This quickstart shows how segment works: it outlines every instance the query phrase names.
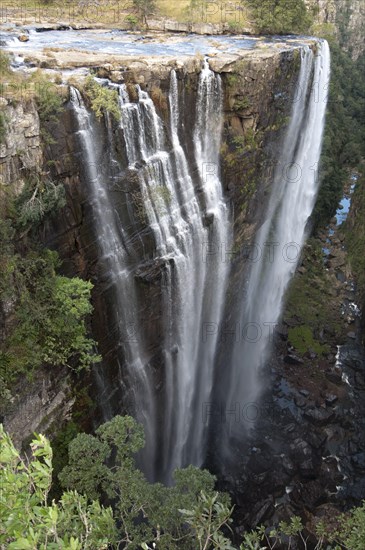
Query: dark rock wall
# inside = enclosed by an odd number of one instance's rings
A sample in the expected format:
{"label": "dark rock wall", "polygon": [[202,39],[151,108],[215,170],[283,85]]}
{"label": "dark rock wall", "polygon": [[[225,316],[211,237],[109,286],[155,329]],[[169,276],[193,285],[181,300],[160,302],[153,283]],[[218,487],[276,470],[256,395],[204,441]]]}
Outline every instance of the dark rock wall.
{"label": "dark rock wall", "polygon": [[[229,64],[221,69],[224,94],[224,129],[222,143],[222,176],[224,188],[233,213],[235,233],[234,254],[229,255],[232,269],[227,317],[232,313],[231,304],[239,300],[239,281],[249,263],[243,256],[245,248],[253,240],[257,225],[263,221],[270,180],[280,149],[280,144],[285,121],[290,114],[293,92],[299,67],[298,52],[289,51]],[[42,237],[46,246],[58,250],[63,261],[63,270],[68,275],[78,275],[91,280],[94,284],[93,297],[94,313],[91,323],[91,329],[103,358],[102,375],[92,391],[93,399],[101,405],[95,419],[97,424],[102,418],[107,405],[113,413],[124,411],[127,399],[120,381],[123,377],[123,363],[118,360],[121,346],[113,306],[114,298],[108,282],[102,276],[95,224],[88,196],[85,169],[72,110],[68,102],[58,124],[51,129],[55,143],[47,147],[46,156],[53,178],[63,181],[67,192],[67,205],[63,212],[45,225]],[[154,258],[154,244],[151,232],[140,213],[135,175],[127,169],[117,176],[109,169],[110,137],[105,119],[98,123],[101,163],[94,159],[104,176],[109,195],[116,206],[135,253],[134,270],[141,307],[139,314],[147,339],[148,361],[158,374],[162,361],[160,344],[164,320],[161,287],[164,280],[164,266]],[[180,139],[187,153],[192,177],[198,190],[198,170],[194,163],[193,134],[199,76],[198,71],[182,67],[177,69],[180,109],[182,120]],[[134,71],[125,71],[119,74],[102,69],[99,74],[112,77],[113,81],[123,78],[132,88],[135,82],[140,82],[141,88],[149,92],[169,134],[169,71],[143,73]],[[126,168],[126,157],[123,138],[117,122],[111,120],[113,155]],[[250,185],[246,184],[248,176]]]}

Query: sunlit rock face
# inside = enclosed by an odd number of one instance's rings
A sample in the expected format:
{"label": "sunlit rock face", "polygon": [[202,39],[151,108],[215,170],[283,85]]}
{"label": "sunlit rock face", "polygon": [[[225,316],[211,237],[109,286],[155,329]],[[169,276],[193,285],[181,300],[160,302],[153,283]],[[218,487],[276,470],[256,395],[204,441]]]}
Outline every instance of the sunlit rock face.
{"label": "sunlit rock face", "polygon": [[362,0],[352,0],[350,3],[345,0],[305,0],[307,6],[316,9],[315,20],[320,24],[324,24],[328,23],[332,25],[336,35],[342,47],[351,54],[351,57],[355,60],[364,52],[365,48],[364,36],[365,32],[365,7]]}

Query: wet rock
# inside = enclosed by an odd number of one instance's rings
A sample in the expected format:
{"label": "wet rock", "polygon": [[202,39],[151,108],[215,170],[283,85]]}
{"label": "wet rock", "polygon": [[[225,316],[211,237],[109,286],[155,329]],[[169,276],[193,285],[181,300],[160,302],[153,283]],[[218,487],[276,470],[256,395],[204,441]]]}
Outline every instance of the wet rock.
{"label": "wet rock", "polygon": [[284,428],[284,432],[287,434],[293,433],[296,429],[296,424],[292,423],[288,423]]}
{"label": "wet rock", "polygon": [[365,389],[365,379],[363,374],[358,372],[356,372],[355,375],[355,385],[357,389],[361,390]]}
{"label": "wet rock", "polygon": [[284,357],[284,362],[288,364],[295,365],[300,365],[304,364],[304,362],[301,358],[294,354],[289,354]]}
{"label": "wet rock", "polygon": [[340,360],[342,364],[351,369],[356,370],[361,372],[365,372],[365,352],[363,348],[356,344],[352,343],[341,347],[340,355]]}
{"label": "wet rock", "polygon": [[22,34],[18,36],[18,40],[22,42],[26,42],[29,41],[29,36],[26,34]]}
{"label": "wet rock", "polygon": [[214,213],[206,213],[203,220],[204,226],[207,227],[211,226],[213,224],[215,216],[214,217]]}
{"label": "wet rock", "polygon": [[324,458],[321,466],[321,470],[320,475],[323,483],[326,488],[326,490],[336,494],[337,487],[343,483],[344,478],[343,474],[339,471],[339,460],[332,456]]}
{"label": "wet rock", "polygon": [[330,406],[334,404],[334,403],[338,401],[338,396],[334,394],[330,393],[332,394],[326,394],[325,396],[325,400],[326,404]]}
{"label": "wet rock", "polygon": [[270,457],[266,457],[261,455],[257,453],[254,453],[250,458],[250,459],[247,466],[248,469],[256,474],[260,474],[269,470],[272,464]]}
{"label": "wet rock", "polygon": [[356,339],[356,333],[352,331],[351,331],[347,333],[347,337],[351,339]]}
{"label": "wet rock", "polygon": [[262,524],[265,519],[272,516],[275,510],[274,505],[274,499],[275,498],[271,497],[264,501],[258,502],[254,507],[252,511],[252,516],[250,513],[250,524],[251,528],[255,528],[258,525]]}
{"label": "wet rock", "polygon": [[317,467],[316,463],[313,458],[307,458],[309,459],[305,460],[299,464],[299,471],[301,475],[305,478],[315,478],[317,473]]}
{"label": "wet rock", "polygon": [[173,355],[177,355],[179,351],[179,349],[178,345],[175,344],[171,349],[172,356]]}
{"label": "wet rock", "polygon": [[342,383],[342,375],[341,371],[336,369],[325,373],[326,378],[331,382],[337,385]]}
{"label": "wet rock", "polygon": [[310,349],[305,353],[305,357],[306,357],[312,360],[318,357],[317,353]]}
{"label": "wet rock", "polygon": [[302,396],[307,397],[311,394],[310,393],[308,390],[304,389],[300,389],[299,392]]}
{"label": "wet rock", "polygon": [[293,457],[299,461],[312,455],[312,450],[310,446],[307,442],[300,438],[296,438],[290,446],[290,448],[292,452]]}
{"label": "wet rock", "polygon": [[300,505],[304,505],[310,509],[312,509],[318,504],[322,503],[325,497],[325,493],[323,487],[319,484],[317,480],[313,480],[306,483],[298,487],[295,487],[290,496],[292,501],[300,503]]}
{"label": "wet rock", "polygon": [[343,496],[349,504],[352,499],[353,505],[358,506],[359,502],[363,500],[365,492],[365,479],[363,478],[357,480],[355,484],[351,482],[343,487],[342,491]]}
{"label": "wet rock", "polygon": [[296,406],[300,408],[304,408],[308,403],[308,400],[302,396],[298,396],[300,397],[295,397],[294,401],[295,401]]}
{"label": "wet rock", "polygon": [[278,334],[281,339],[281,340],[286,341],[288,337],[288,328],[283,324],[279,324],[275,329],[276,334]]}
{"label": "wet rock", "polygon": [[361,471],[364,471],[365,473],[365,452],[360,452],[362,453],[358,453],[351,457],[351,461],[355,468]]}
{"label": "wet rock", "polygon": [[[135,272],[135,278],[141,280],[145,283],[152,284],[158,284],[163,276],[166,268],[166,259],[154,259],[138,267]],[[174,263],[172,259],[170,263]]]}
{"label": "wet rock", "polygon": [[296,466],[295,465],[290,459],[290,458],[284,455],[282,457],[282,463],[281,461],[282,466],[286,472],[290,475],[294,474],[296,470]]}
{"label": "wet rock", "polygon": [[271,475],[271,484],[272,490],[271,494],[276,498],[280,498],[281,496],[285,494],[286,488],[291,482],[291,474],[289,474],[283,469],[277,468]]}
{"label": "wet rock", "polygon": [[320,430],[314,431],[312,428],[306,435],[306,439],[311,446],[313,448],[317,450],[321,448],[325,442],[327,438],[327,434]]}
{"label": "wet rock", "polygon": [[322,426],[330,422],[335,416],[333,411],[329,411],[323,408],[313,408],[304,412],[304,417],[311,422],[318,426]]}

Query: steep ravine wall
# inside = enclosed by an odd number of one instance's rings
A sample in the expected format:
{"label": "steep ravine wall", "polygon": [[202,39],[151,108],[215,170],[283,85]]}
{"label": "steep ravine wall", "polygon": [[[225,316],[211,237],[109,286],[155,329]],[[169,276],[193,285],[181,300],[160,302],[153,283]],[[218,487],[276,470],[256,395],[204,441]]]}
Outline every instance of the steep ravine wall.
{"label": "steep ravine wall", "polygon": [[315,8],[317,13],[315,19],[320,24],[330,24],[334,27],[337,38],[342,48],[350,53],[351,57],[355,60],[365,51],[365,6],[363,0],[304,0],[308,7]]}
{"label": "steep ravine wall", "polygon": [[[19,379],[12,392],[13,397],[7,408],[4,420],[5,427],[12,434],[14,443],[19,447],[35,432],[44,432],[51,428],[51,432],[63,422],[69,418],[75,399],[71,392],[68,372],[66,368],[51,369],[42,367],[31,379],[23,378]],[[0,209],[6,208],[9,198],[16,196],[22,191],[26,179],[29,174],[39,174],[44,166],[39,116],[35,104],[32,100],[11,102],[2,97],[2,104],[7,122],[6,138],[0,146]],[[13,302],[10,298],[7,302],[0,302],[0,344],[6,337],[12,320]]]}
{"label": "steep ravine wall", "polygon": [[[356,385],[354,408],[348,384],[343,379],[332,352],[326,364],[318,357],[307,359],[313,366],[308,375],[307,366],[288,356],[287,327],[277,333],[276,352],[270,368],[265,374],[268,391],[260,408],[256,436],[248,439],[237,452],[237,469],[221,481],[221,486],[235,493],[239,522],[252,527],[268,518],[285,519],[294,512],[304,513],[309,521],[312,514],[330,512],[332,504],[356,504],[363,487],[361,477],[364,470],[361,430],[363,414],[360,404],[364,402],[363,357],[352,357],[345,349],[343,357],[350,388]],[[50,171],[50,175],[65,185],[68,206],[41,227],[40,236],[46,246],[57,250],[62,258],[64,274],[91,279],[94,284],[93,297],[94,313],[91,323],[92,334],[98,342],[103,361],[90,376],[83,380],[92,400],[91,409],[83,411],[97,426],[107,415],[127,411],[128,401],[123,384],[124,364],[118,359],[119,343],[115,320],[112,315],[114,298],[108,281],[104,276],[86,178],[86,172],[74,115],[68,100],[58,122],[48,128],[55,140],[40,153],[38,115],[32,102],[18,105],[19,115],[27,124],[28,138],[22,138],[16,125],[10,124],[10,140],[2,150],[2,175],[7,174],[3,184],[19,185],[24,161],[29,169]],[[231,264],[230,289],[224,318],[230,319],[240,291],[240,283],[251,264],[247,252],[264,217],[274,168],[280,152],[281,140],[293,102],[293,91],[299,68],[298,51],[290,49],[286,51],[269,51],[239,59],[210,58],[210,67],[221,74],[224,90],[224,118],[221,163],[224,191],[234,216],[234,244],[223,258]],[[154,241],[140,211],[135,179],[129,170],[111,177],[107,144],[113,135],[117,158],[125,165],[126,156],[118,122],[110,119],[110,126],[103,117],[97,124],[101,163],[98,169],[107,175],[105,185],[122,217],[136,253],[135,275],[141,306],[138,316],[145,329],[149,363],[157,374],[161,365],[161,338],[164,316],[161,300],[165,266],[163,262],[153,259]],[[177,61],[151,65],[138,62],[122,67],[116,64],[98,66],[98,75],[116,82],[139,83],[152,97],[165,126],[169,128],[168,94],[171,68],[176,69],[183,129],[181,140],[193,168],[192,117],[195,109],[201,60]],[[14,435],[19,446],[35,430],[49,430],[50,435],[69,418],[74,401],[66,371],[43,370],[30,388],[26,381],[20,382],[18,395],[5,418],[5,424]],[[125,216],[128,203],[133,214],[130,219]],[[208,458],[209,466],[214,466],[214,455]],[[333,455],[341,456],[341,469]],[[222,340],[221,353],[226,353]]]}
{"label": "steep ravine wall", "polygon": [[[76,134],[75,120],[68,101],[57,123],[46,129],[52,134],[54,142],[40,149],[39,119],[33,102],[18,103],[17,107],[8,106],[9,134],[1,152],[3,183],[21,189],[24,169],[38,171],[47,170],[52,178],[62,182],[66,188],[67,205],[61,213],[46,221],[39,234],[46,246],[58,251],[63,262],[62,269],[69,276],[78,275],[94,282],[92,331],[103,357],[103,377],[96,376],[91,391],[93,400],[101,405],[95,412],[95,423],[101,422],[107,401],[113,414],[124,411],[127,403],[123,402],[123,391],[117,379],[124,366],[118,362],[117,353],[120,345],[112,313],[113,298],[107,281],[103,279],[95,226],[88,197],[82,156]],[[281,133],[291,109],[291,96],[299,66],[299,51],[290,50],[261,52],[246,59],[228,58],[210,58],[211,68],[221,74],[224,87],[224,125],[222,145],[222,173],[225,192],[234,213],[235,223],[234,254],[228,254],[227,261],[232,263],[232,289],[238,288],[235,282],[241,277],[245,264],[242,254],[254,237],[257,224],[262,222],[271,177],[280,144]],[[149,362],[157,371],[161,363],[161,341],[163,317],[161,298],[164,266],[153,258],[153,238],[139,215],[138,195],[135,191],[134,176],[127,171],[121,180],[105,182],[122,212],[128,200],[134,212],[134,221],[127,231],[137,236],[133,241],[139,260],[135,266],[135,277],[142,306],[139,316],[144,325],[148,343]],[[99,67],[98,74],[115,82],[125,81],[132,86],[136,83],[149,92],[165,125],[169,127],[168,97],[171,67],[175,68],[178,79],[179,95],[184,132],[181,138],[188,153],[189,162],[194,162],[191,114],[195,109],[201,60],[194,59],[155,64],[151,68],[137,61],[125,67],[109,64]],[[34,407],[34,420],[31,405],[27,409],[27,421],[23,433],[17,429],[19,442],[42,425],[42,407]],[[52,388],[53,374],[44,371],[43,387],[50,389],[48,399],[43,388],[42,403],[51,402],[59,384],[57,375]],[[118,122],[112,121],[112,128],[121,161],[126,164]],[[52,420],[61,423],[64,414],[69,412],[73,399],[66,398],[67,390],[64,398],[67,405],[56,408],[60,416]],[[101,149],[106,147],[108,130],[104,120],[100,120],[99,126]],[[16,402],[11,408],[7,421],[9,427],[21,424],[16,417]],[[49,416],[49,407],[44,407],[44,418]],[[231,299],[233,304],[236,296],[232,291]],[[20,391],[19,401],[25,397]],[[3,326],[7,322],[3,315]]]}
{"label": "steep ravine wall", "polygon": [[[243,258],[244,251],[251,243],[257,226],[263,219],[270,180],[280,144],[281,132],[291,109],[291,93],[294,87],[298,68],[298,52],[288,51],[267,54],[242,60],[223,62],[217,58],[211,60],[211,67],[221,73],[225,94],[224,133],[222,145],[223,179],[226,194],[235,217],[235,233],[234,252],[221,260],[232,263],[231,299],[233,304],[240,287],[233,281],[238,281],[247,262]],[[108,283],[101,275],[103,267],[99,257],[94,222],[89,204],[81,154],[75,131],[74,120],[69,106],[67,106],[55,130],[56,143],[46,152],[50,159],[57,159],[53,177],[63,178],[70,199],[66,214],[46,226],[45,243],[58,250],[65,259],[64,267],[68,274],[79,274],[92,280],[95,285],[93,294],[95,311],[93,318],[93,331],[104,359],[102,383],[94,387],[93,398],[100,405],[99,420],[108,401],[110,409],[115,413],[123,411],[128,404],[127,399],[123,400],[124,388],[119,385],[123,377],[123,365],[118,358],[120,343],[112,306],[114,299]],[[120,213],[137,257],[134,270],[141,308],[138,316],[143,324],[147,342],[147,360],[157,375],[163,361],[161,351],[164,317],[162,309],[162,289],[165,266],[160,260],[154,259],[154,239],[140,212],[139,198],[134,175],[127,170],[122,176],[106,181],[110,195]],[[188,155],[189,164],[194,166],[192,114],[195,110],[200,64],[187,63],[176,67],[183,132],[181,138]],[[149,92],[165,125],[169,128],[168,96],[171,66],[151,70],[135,65],[121,75],[131,85],[137,82]],[[102,155],[107,160],[108,129],[102,119],[97,127]],[[125,153],[118,123],[112,121],[112,130],[117,146],[117,157],[125,164]],[[99,75],[118,82],[121,76],[119,67],[108,66],[99,70]],[[133,219],[126,217],[126,203],[133,209]],[[222,254],[226,243],[217,243],[217,253]],[[99,169],[110,178],[105,166]],[[231,305],[227,306],[227,314],[231,315]],[[201,261],[205,261],[203,250]]]}

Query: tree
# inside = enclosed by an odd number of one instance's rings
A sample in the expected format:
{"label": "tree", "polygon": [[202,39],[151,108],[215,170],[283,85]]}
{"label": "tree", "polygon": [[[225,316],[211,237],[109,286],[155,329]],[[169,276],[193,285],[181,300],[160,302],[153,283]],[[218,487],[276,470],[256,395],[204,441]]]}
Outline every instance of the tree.
{"label": "tree", "polygon": [[15,202],[17,210],[17,217],[16,221],[17,225],[20,229],[32,229],[40,224],[46,216],[53,216],[66,205],[65,191],[64,186],[60,184],[56,185],[55,183],[48,179],[43,178],[38,175],[32,175],[26,182],[23,190]]}
{"label": "tree", "polygon": [[[136,467],[134,457],[144,444],[143,430],[132,417],[117,417],[97,428],[95,436],[81,434],[72,441],[69,447],[69,463],[59,475],[63,487],[76,489],[94,499],[98,497],[115,504],[115,518],[121,526],[121,541],[128,548],[141,548],[141,544],[150,545],[157,542],[159,550],[172,550],[177,549],[196,550],[196,528],[190,528],[187,519],[188,512],[181,513],[180,508],[187,510],[195,510],[194,518],[203,507],[214,499],[215,515],[220,505],[228,522],[230,512],[228,495],[220,495],[214,491],[214,477],[209,472],[190,467],[175,472],[175,486],[167,487],[159,483],[150,484]],[[218,525],[215,516],[212,519],[212,527],[205,526],[205,532],[214,533],[218,542]],[[202,507],[201,498],[207,499]],[[201,519],[203,524],[207,521],[206,517]],[[219,547],[210,545],[205,548]],[[220,522],[224,516],[219,515]]]}
{"label": "tree", "polygon": [[[175,487],[165,487],[160,484],[149,484],[135,467],[133,457],[143,442],[142,428],[131,417],[117,417],[100,427],[96,437],[80,434],[70,447],[70,465],[64,470],[63,479],[70,473],[69,485],[81,484],[86,495],[76,490],[65,491],[57,502],[49,502],[52,474],[52,450],[48,440],[42,435],[35,435],[26,459],[22,459],[8,435],[0,424],[0,547],[12,550],[112,550],[121,548],[151,550],[235,550],[230,541],[221,531],[229,529],[232,511],[227,497],[214,491],[214,477],[208,472],[191,467],[175,472]],[[345,548],[351,550],[365,549],[365,500],[361,506],[335,518],[330,528],[321,521],[316,526],[316,550]],[[260,525],[253,531],[244,533],[240,550],[271,550],[276,547],[291,548],[296,540],[305,548],[307,539],[300,517],[292,517],[289,522],[282,522],[275,528],[267,529]],[[90,493],[111,495],[112,507],[103,505],[95,498],[87,497]],[[78,470],[76,461],[82,459]]]}
{"label": "tree", "polygon": [[142,23],[148,27],[147,18],[147,17],[155,13],[156,8],[156,4],[155,0],[133,0],[133,5]]}
{"label": "tree", "polygon": [[211,496],[207,495],[202,491],[199,497],[197,505],[191,510],[179,510],[183,515],[188,523],[194,530],[195,536],[199,544],[199,550],[205,550],[211,547],[218,548],[222,550],[235,550],[230,541],[220,531],[222,527],[227,525],[232,522],[231,515],[234,508],[230,508],[218,501],[218,493]]}
{"label": "tree", "polygon": [[260,33],[278,34],[302,32],[308,31],[312,21],[311,17],[303,0],[247,0],[252,11],[257,29]]}
{"label": "tree", "polygon": [[58,366],[67,366],[75,370],[87,368],[93,363],[99,361],[100,357],[94,352],[96,345],[95,341],[87,336],[86,320],[93,310],[90,301],[92,283],[76,278],[69,278],[57,275],[56,270],[60,264],[57,253],[47,250],[40,252],[31,251],[24,258],[12,251],[11,226],[3,221],[0,225],[0,231],[6,238],[3,243],[4,254],[0,262],[0,302],[12,300],[13,306],[12,322],[8,325],[8,333],[0,348],[0,393],[6,394],[11,383],[21,374],[29,374],[43,365]]}
{"label": "tree", "polygon": [[116,541],[116,529],[111,508],[105,508],[96,501],[89,502],[86,497],[72,491],[65,492],[58,503],[53,502],[49,505],[47,501],[52,479],[52,450],[48,440],[42,435],[35,436],[31,444],[31,455],[27,460],[23,460],[14,446],[9,435],[5,433],[2,424],[0,427],[0,547],[12,550],[88,550],[105,549]]}

